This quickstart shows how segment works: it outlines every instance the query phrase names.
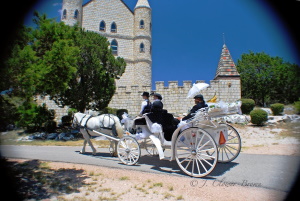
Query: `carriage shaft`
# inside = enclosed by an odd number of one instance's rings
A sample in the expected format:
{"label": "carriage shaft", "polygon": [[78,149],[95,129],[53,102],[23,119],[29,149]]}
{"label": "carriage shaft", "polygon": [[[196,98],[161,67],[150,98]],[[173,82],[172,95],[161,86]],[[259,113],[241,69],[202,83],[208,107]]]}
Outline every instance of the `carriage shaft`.
{"label": "carriage shaft", "polygon": [[120,141],[120,138],[116,137],[106,134],[100,132],[95,130],[87,129],[89,130],[100,135],[104,136],[109,139],[116,141]]}

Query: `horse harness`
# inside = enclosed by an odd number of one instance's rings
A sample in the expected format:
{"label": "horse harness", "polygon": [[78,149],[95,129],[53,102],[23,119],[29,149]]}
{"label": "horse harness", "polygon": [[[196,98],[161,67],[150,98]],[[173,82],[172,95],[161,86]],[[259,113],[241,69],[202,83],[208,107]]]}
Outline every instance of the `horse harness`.
{"label": "horse harness", "polygon": [[[100,129],[101,127],[101,129],[105,129],[112,130],[114,135],[117,136],[117,134],[115,130],[114,128],[113,130],[113,126],[111,128],[109,127],[105,127],[104,123],[105,117],[107,117],[108,115],[109,121],[108,126],[112,124],[110,124],[112,118],[113,123],[112,125],[116,125],[115,124],[115,120],[111,117],[111,114],[105,114],[101,123]],[[91,115],[88,117],[84,125],[82,127],[82,123],[83,119],[88,115],[86,113],[82,118],[79,124],[80,124],[79,128],[85,129],[89,136],[91,137],[91,134],[89,132],[90,129],[87,128],[87,124],[88,122],[93,116]]]}

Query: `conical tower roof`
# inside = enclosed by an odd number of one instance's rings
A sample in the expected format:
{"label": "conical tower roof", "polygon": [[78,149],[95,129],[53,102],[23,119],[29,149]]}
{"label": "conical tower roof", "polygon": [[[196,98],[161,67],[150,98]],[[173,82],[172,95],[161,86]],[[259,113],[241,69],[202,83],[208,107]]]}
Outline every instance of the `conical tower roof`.
{"label": "conical tower roof", "polygon": [[136,3],[135,9],[140,7],[144,7],[152,9],[151,8],[149,4],[148,0],[138,0],[137,5]]}
{"label": "conical tower roof", "polygon": [[224,43],[222,50],[220,58],[218,65],[217,71],[214,79],[216,80],[218,79],[231,78],[229,79],[235,78],[239,78],[240,76],[236,68],[236,66],[234,62],[226,45]]}

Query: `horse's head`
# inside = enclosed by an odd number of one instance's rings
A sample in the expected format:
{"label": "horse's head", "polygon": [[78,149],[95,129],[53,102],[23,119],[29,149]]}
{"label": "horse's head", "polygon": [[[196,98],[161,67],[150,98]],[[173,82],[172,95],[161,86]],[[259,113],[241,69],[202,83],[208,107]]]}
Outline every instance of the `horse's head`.
{"label": "horse's head", "polygon": [[83,117],[84,114],[78,112],[74,114],[73,113],[72,128],[74,129],[78,129],[79,125],[80,127],[80,122],[84,116]]}
{"label": "horse's head", "polygon": [[134,125],[134,120],[126,113],[125,112],[122,116],[123,120],[122,118],[121,123],[123,123],[125,127],[125,131],[126,130],[130,132],[132,132]]}

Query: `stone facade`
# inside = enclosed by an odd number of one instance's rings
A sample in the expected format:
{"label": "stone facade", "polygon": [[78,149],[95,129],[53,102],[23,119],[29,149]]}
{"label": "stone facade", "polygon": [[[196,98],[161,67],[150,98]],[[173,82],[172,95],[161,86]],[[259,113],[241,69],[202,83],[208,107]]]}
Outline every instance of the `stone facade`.
{"label": "stone facade", "polygon": [[[97,32],[107,38],[111,45],[113,41],[117,42],[117,56],[123,57],[127,64],[125,72],[119,80],[116,80],[117,89],[108,107],[122,109],[128,109],[130,114],[135,115],[139,113],[141,101],[141,94],[145,91],[152,91],[152,15],[152,10],[147,0],[137,0],[137,4],[132,12],[122,0],[92,0],[83,5],[81,0],[63,0],[62,13],[62,21],[71,26],[77,23],[86,30]],[[241,98],[241,90],[240,77],[228,49],[224,43],[214,80],[209,81],[210,86],[202,92],[206,101],[216,95],[218,101],[232,102]],[[162,82],[156,82],[156,92],[161,94],[163,97],[164,108],[174,114],[185,114],[194,103],[193,99],[187,99],[186,97],[192,85],[192,81],[184,81],[182,86],[178,86],[178,81],[169,81],[167,86]],[[43,101],[46,102],[49,108],[56,107],[46,99]],[[111,28],[113,23],[117,26],[114,32]],[[101,22],[104,22],[105,28],[101,27]],[[59,120],[61,112],[57,112]],[[60,111],[67,111],[65,109]]]}

